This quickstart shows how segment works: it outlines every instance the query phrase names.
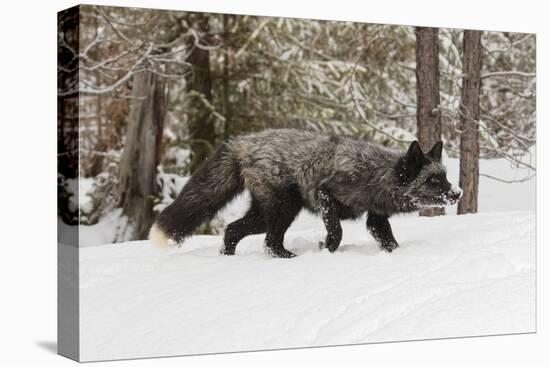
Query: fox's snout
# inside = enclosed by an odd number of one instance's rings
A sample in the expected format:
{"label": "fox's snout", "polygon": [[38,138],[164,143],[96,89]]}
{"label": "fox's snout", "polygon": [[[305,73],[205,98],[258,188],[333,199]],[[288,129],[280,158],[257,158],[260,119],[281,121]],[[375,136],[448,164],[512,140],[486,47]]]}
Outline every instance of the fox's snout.
{"label": "fox's snout", "polygon": [[463,190],[459,188],[451,188],[451,189],[446,196],[447,196],[447,199],[451,205],[457,202],[461,197],[463,193]]}

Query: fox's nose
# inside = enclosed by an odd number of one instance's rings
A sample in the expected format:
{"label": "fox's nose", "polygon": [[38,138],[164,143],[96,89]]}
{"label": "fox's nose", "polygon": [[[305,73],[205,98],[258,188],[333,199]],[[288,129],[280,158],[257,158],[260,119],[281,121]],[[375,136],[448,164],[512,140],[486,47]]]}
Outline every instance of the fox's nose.
{"label": "fox's nose", "polygon": [[457,189],[459,190],[452,190],[450,196],[453,201],[458,201],[462,195],[462,193],[463,193],[461,189]]}

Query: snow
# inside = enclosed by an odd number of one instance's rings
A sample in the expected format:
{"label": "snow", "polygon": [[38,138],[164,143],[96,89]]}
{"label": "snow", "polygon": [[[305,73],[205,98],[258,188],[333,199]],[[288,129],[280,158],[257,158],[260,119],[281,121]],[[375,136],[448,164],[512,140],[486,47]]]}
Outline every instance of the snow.
{"label": "snow", "polygon": [[[325,231],[321,218],[303,212],[285,236],[285,247],[299,255],[292,259],[272,259],[263,250],[263,235],[248,236],[237,247],[236,256],[219,256],[222,236],[196,236],[189,239],[179,248],[161,250],[144,241],[85,247],[80,249],[80,348],[83,361],[345,344],[529,332],[535,331],[535,179],[522,183],[507,184],[481,177],[480,182],[480,214],[429,218],[412,215],[398,216],[390,220],[399,248],[390,254],[380,250],[366,230],[364,218],[357,221],[344,221],[342,246],[334,253],[319,249],[319,242],[324,240]],[[485,161],[481,161],[481,171],[507,179],[524,177],[502,160]],[[220,214],[226,224],[242,215],[248,199],[246,194],[239,197]],[[450,181],[455,184],[458,167],[456,160],[446,159]],[[456,210],[449,206],[448,215]]]}
{"label": "snow", "polygon": [[220,256],[218,252],[222,242],[220,237],[206,236],[191,237],[181,248],[160,251],[145,241],[84,248],[80,252],[80,275],[81,355],[83,360],[112,359],[342,344],[463,336],[529,332],[535,330],[535,215],[528,212],[508,212],[473,215],[426,218],[408,216],[396,218],[392,224],[401,247],[391,254],[381,251],[366,232],[362,222],[344,222],[343,246],[334,254],[318,249],[318,242],[324,238],[324,230],[318,225],[291,231],[286,236],[286,247],[299,255],[293,259],[273,259],[263,253],[262,236],[250,236],[240,243],[234,257]]}
{"label": "snow", "polygon": [[118,240],[120,242],[129,239],[132,232],[131,227],[127,225],[127,218],[122,215],[122,209],[118,208],[104,215],[95,225],[83,225],[79,226],[79,246],[82,247],[96,246],[99,244],[107,244]]}
{"label": "snow", "polygon": [[[94,182],[93,178],[87,178],[81,177],[78,179],[79,185],[78,194],[78,198],[80,206],[81,211],[85,213],[89,213],[92,208],[92,199],[89,194],[93,188],[93,182]],[[72,180],[75,181],[77,180]]]}

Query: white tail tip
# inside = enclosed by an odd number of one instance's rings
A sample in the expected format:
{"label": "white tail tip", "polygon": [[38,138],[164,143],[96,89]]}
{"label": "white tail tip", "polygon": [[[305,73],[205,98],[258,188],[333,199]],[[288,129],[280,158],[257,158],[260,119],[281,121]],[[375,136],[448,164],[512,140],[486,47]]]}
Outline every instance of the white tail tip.
{"label": "white tail tip", "polygon": [[170,246],[176,244],[173,240],[169,238],[163,230],[158,227],[156,223],[154,223],[151,228],[149,234],[149,239],[152,244],[158,248],[164,249],[169,247]]}

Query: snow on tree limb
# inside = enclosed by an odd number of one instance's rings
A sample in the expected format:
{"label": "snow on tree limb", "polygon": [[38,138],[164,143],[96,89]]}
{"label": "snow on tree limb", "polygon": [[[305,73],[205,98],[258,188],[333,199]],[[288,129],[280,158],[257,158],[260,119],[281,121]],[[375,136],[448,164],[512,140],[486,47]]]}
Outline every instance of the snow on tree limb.
{"label": "snow on tree limb", "polygon": [[485,73],[481,75],[481,79],[500,76],[523,77],[527,77],[528,78],[532,77],[536,77],[536,73],[532,73],[517,71],[494,71],[496,72],[491,72]]}
{"label": "snow on tree limb", "polygon": [[526,182],[536,177],[536,173],[534,173],[523,178],[510,180],[499,178],[498,177],[483,173],[480,173],[479,175],[490,179],[505,183],[517,183]]}

